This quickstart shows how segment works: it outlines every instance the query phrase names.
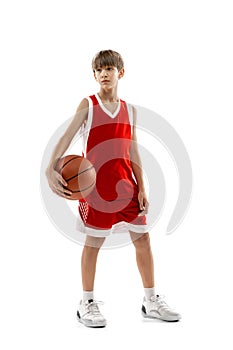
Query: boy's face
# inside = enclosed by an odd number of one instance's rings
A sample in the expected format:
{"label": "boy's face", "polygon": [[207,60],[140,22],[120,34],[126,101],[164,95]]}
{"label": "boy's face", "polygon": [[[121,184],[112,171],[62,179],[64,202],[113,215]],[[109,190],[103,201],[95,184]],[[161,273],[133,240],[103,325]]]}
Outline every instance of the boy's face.
{"label": "boy's face", "polygon": [[97,67],[94,72],[94,76],[96,80],[100,85],[102,87],[106,87],[110,88],[116,86],[119,79],[123,77],[124,73],[124,68],[122,68],[119,72],[118,69],[116,67],[112,66],[106,66],[104,67]]}

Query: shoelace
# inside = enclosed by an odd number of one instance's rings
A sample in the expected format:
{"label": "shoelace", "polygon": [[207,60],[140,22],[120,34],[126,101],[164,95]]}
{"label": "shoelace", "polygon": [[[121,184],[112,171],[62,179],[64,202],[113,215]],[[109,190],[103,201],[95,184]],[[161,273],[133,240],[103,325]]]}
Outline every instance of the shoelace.
{"label": "shoelace", "polygon": [[170,309],[166,302],[162,299],[165,297],[162,295],[158,295],[160,296],[152,296],[150,300],[154,303],[156,304],[156,309],[160,310],[161,309],[165,309],[169,310]]}
{"label": "shoelace", "polygon": [[100,314],[100,311],[98,307],[98,304],[101,305],[105,304],[101,301],[93,300],[92,302],[88,302],[87,300],[86,305],[86,306],[89,311],[90,312],[91,312],[96,315],[96,314]]}

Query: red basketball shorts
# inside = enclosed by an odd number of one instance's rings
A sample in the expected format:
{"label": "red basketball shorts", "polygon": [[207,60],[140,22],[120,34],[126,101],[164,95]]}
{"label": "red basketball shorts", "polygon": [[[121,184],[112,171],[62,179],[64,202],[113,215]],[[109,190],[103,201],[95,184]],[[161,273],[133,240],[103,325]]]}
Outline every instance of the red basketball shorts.
{"label": "red basketball shorts", "polygon": [[95,230],[109,230],[115,225],[121,222],[126,223],[129,230],[140,232],[147,232],[146,223],[146,216],[137,216],[140,212],[139,204],[137,196],[135,196],[131,199],[123,199],[117,200],[110,202],[105,202],[105,201],[93,204],[82,201],[79,202],[79,213],[85,227]]}

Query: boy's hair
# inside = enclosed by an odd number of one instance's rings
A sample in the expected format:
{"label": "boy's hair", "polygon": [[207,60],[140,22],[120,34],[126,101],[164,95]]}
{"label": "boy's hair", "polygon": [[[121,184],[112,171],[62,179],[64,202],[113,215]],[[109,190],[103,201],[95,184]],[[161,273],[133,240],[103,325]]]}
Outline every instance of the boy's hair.
{"label": "boy's hair", "polygon": [[118,52],[111,50],[102,50],[95,55],[92,61],[92,68],[94,72],[98,67],[113,66],[117,68],[119,72],[124,66],[124,63],[122,58],[120,54]]}

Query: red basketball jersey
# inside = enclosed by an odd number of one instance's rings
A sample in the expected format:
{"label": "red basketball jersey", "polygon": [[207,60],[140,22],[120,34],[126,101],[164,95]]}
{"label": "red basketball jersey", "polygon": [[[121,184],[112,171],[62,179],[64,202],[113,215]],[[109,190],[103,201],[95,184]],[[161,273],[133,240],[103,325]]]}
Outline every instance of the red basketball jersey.
{"label": "red basketball jersey", "polygon": [[96,187],[90,195],[86,198],[88,202],[97,201],[103,199],[109,201],[120,199],[130,198],[138,192],[138,188],[133,176],[132,168],[130,158],[130,150],[132,139],[131,130],[132,126],[130,122],[128,110],[126,102],[122,100],[119,101],[116,111],[113,113],[106,109],[98,95],[93,95],[89,97],[89,111],[87,124],[83,131],[85,135],[84,148],[84,156],[89,159],[94,166],[97,174]]}

